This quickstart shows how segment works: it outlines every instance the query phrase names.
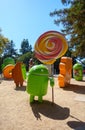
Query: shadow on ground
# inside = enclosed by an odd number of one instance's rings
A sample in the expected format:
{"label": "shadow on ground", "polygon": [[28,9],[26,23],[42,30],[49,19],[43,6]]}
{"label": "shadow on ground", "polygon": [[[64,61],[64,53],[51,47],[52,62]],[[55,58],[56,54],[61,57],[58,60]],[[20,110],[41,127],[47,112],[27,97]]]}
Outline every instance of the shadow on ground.
{"label": "shadow on ground", "polygon": [[85,122],[79,121],[70,121],[66,123],[68,124],[68,126],[75,130],[85,130]]}
{"label": "shadow on ground", "polygon": [[22,86],[18,87],[15,87],[15,90],[20,91],[26,91],[26,86]]}
{"label": "shadow on ground", "polygon": [[37,119],[41,119],[41,114],[42,114],[47,117],[50,118],[54,119],[55,120],[63,120],[67,118],[68,118],[69,114],[69,108],[64,108],[54,103],[53,105],[52,102],[48,101],[43,101],[43,103],[38,103],[36,100],[35,102],[30,104],[34,115]]}
{"label": "shadow on ground", "polygon": [[62,89],[69,91],[74,91],[75,93],[84,94],[85,94],[85,85],[81,85],[73,84],[67,84],[69,85],[65,85],[67,86]]}

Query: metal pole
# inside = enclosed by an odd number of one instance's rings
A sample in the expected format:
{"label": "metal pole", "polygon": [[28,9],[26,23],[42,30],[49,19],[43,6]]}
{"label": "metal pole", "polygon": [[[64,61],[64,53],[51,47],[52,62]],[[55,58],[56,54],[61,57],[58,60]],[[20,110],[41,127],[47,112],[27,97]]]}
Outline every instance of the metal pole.
{"label": "metal pole", "polygon": [[[52,105],[54,102],[54,87],[52,87]],[[51,75],[53,78],[53,63],[51,66]]]}

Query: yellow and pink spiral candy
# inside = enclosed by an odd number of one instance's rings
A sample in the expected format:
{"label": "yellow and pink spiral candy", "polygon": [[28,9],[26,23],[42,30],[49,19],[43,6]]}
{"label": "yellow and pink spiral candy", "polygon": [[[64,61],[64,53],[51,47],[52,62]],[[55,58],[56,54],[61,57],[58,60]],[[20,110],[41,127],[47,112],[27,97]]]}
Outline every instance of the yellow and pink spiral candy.
{"label": "yellow and pink spiral candy", "polygon": [[64,55],[66,52],[68,48],[68,45],[64,36],[65,35],[63,35],[60,33],[56,31],[49,31],[47,32],[46,32],[39,37],[36,42],[34,47],[35,51],[35,57],[40,61],[45,64],[53,64],[56,60],[57,59]]}

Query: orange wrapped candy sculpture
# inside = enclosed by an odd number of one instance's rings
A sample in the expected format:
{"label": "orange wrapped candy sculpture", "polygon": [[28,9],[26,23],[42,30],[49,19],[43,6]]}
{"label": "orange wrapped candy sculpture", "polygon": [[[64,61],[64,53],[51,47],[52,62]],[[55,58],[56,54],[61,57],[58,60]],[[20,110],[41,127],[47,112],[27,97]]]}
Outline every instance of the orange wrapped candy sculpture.
{"label": "orange wrapped candy sculpture", "polygon": [[[19,62],[17,63],[16,64],[13,70],[12,71],[12,76],[14,81],[16,85],[16,87],[20,86],[18,85],[23,86],[24,79],[26,78],[26,71],[23,63]],[[24,68],[23,69],[23,67],[24,67]]]}
{"label": "orange wrapped candy sculpture", "polygon": [[58,77],[58,81],[59,87],[65,87],[67,83],[68,85],[70,82],[70,80],[72,76],[72,58],[68,57],[62,57],[61,60],[60,65],[59,63],[59,67],[60,73]]}
{"label": "orange wrapped candy sculpture", "polygon": [[12,79],[12,69],[14,68],[15,64],[15,63],[14,59],[10,57],[6,57],[3,61],[3,64],[1,65],[2,71],[4,78],[8,79]]}

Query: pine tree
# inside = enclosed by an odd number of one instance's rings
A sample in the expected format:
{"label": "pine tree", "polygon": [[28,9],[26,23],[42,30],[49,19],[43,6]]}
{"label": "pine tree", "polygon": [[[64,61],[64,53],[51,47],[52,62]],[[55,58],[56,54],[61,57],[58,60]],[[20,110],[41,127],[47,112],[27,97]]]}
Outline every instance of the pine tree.
{"label": "pine tree", "polygon": [[13,40],[12,40],[7,43],[9,44],[6,44],[6,45],[3,52],[3,56],[5,57],[9,56],[10,57],[17,57],[15,56],[19,54],[17,54],[17,49],[13,48],[15,47],[14,41],[13,43]]}
{"label": "pine tree", "polygon": [[28,52],[31,52],[32,51],[32,47],[33,46],[29,45],[28,39],[23,39],[23,41],[21,43],[21,47],[20,51],[23,55],[24,54]]}
{"label": "pine tree", "polygon": [[54,21],[55,24],[58,25],[61,23],[63,25],[63,29],[61,31],[67,36],[69,45],[72,49],[73,47],[73,54],[74,56],[78,56],[85,57],[85,0],[62,0],[62,3],[68,7],[63,9],[58,10],[54,10],[56,11],[50,13],[50,16],[54,16],[57,15],[57,19],[55,20]]}

